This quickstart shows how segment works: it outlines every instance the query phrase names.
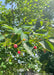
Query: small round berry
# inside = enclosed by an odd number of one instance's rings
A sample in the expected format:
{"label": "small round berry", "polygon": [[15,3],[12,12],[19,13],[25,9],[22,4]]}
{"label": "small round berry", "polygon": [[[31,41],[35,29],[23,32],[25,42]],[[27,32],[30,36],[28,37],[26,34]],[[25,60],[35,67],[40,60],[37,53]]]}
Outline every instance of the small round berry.
{"label": "small round berry", "polygon": [[34,46],[34,49],[37,49],[37,46]]}
{"label": "small round berry", "polygon": [[15,55],[14,57],[16,57]]}
{"label": "small round berry", "polygon": [[17,48],[17,44],[14,44],[14,48]]}
{"label": "small round berry", "polygon": [[46,50],[44,50],[44,53],[46,53]]}
{"label": "small round berry", "polygon": [[19,54],[22,52],[20,51],[16,52]]}
{"label": "small round berry", "polygon": [[26,39],[23,39],[23,41],[26,41]]}

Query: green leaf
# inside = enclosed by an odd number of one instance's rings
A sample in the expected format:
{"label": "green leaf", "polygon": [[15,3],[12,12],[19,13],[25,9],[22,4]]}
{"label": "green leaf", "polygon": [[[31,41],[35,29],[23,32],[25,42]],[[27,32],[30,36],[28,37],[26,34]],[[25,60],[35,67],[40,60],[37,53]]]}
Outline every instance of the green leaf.
{"label": "green leaf", "polygon": [[36,30],[36,34],[37,33],[43,34],[47,32],[48,31],[44,29],[43,29]]}
{"label": "green leaf", "polygon": [[32,27],[33,26],[23,25],[22,28],[28,29]]}
{"label": "green leaf", "polygon": [[34,0],[37,1],[39,0]]}
{"label": "green leaf", "polygon": [[3,71],[0,71],[0,75],[3,75]]}
{"label": "green leaf", "polygon": [[7,46],[12,44],[11,41],[12,40],[7,38],[5,42],[4,41],[3,46]]}
{"label": "green leaf", "polygon": [[46,48],[44,44],[44,41],[40,41],[42,42],[38,42],[43,46],[41,47]]}
{"label": "green leaf", "polygon": [[22,32],[21,35],[21,40],[26,39],[25,43],[26,42],[28,41],[28,36]]}
{"label": "green leaf", "polygon": [[4,38],[4,37],[0,32],[0,40],[3,40]]}
{"label": "green leaf", "polygon": [[2,24],[4,25],[0,25],[5,29],[5,28],[8,29],[13,30],[13,28],[12,27],[5,24]]}
{"label": "green leaf", "polygon": [[2,67],[4,64],[4,62],[2,62],[1,65]]}
{"label": "green leaf", "polygon": [[22,33],[22,29],[20,29],[14,28],[13,32],[16,34],[21,34]]}
{"label": "green leaf", "polygon": [[12,65],[12,62],[9,62],[10,65]]}
{"label": "green leaf", "polygon": [[0,60],[2,59],[1,57]]}
{"label": "green leaf", "polygon": [[30,48],[27,44],[23,42],[23,46],[26,50],[29,55],[30,53],[31,57],[33,53],[32,52],[32,48]]}
{"label": "green leaf", "polygon": [[1,64],[1,67],[6,68],[6,64],[5,66],[3,61]]}
{"label": "green leaf", "polygon": [[54,43],[54,39],[49,39],[50,42]]}
{"label": "green leaf", "polygon": [[45,47],[48,49],[53,51],[54,50],[53,46],[49,41],[45,40],[44,41]]}
{"label": "green leaf", "polygon": [[43,21],[40,21],[41,27],[43,25]]}
{"label": "green leaf", "polygon": [[6,65],[3,65],[3,68],[6,68]]}

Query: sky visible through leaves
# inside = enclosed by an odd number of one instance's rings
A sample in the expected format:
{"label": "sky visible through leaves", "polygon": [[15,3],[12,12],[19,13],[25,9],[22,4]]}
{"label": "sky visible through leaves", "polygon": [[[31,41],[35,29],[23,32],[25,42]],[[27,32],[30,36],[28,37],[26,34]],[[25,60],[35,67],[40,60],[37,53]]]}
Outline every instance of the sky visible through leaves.
{"label": "sky visible through leaves", "polygon": [[[10,9],[8,8],[11,8],[11,5],[7,4],[6,7],[6,8]],[[1,0],[0,1],[2,1],[2,5],[5,5],[5,0]]]}

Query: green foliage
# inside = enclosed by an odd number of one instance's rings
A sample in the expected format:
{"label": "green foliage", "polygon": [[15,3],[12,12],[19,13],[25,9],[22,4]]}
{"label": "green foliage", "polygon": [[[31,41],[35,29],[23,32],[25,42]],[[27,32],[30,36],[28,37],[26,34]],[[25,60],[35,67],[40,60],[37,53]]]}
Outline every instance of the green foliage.
{"label": "green foliage", "polygon": [[[49,61],[47,61],[51,53],[54,53],[54,44],[53,46],[54,41],[52,44],[52,39],[50,42],[50,40],[53,36],[53,41],[54,39],[53,33],[54,29],[53,27],[52,29],[51,21],[47,18],[43,17],[45,16],[44,11],[46,6],[47,8],[48,4],[48,0],[47,1],[47,2],[44,0],[16,0],[12,1],[10,0],[6,0],[5,4],[6,2],[6,4],[10,3],[8,4],[12,5],[12,9],[10,8],[11,9],[6,9],[5,6],[3,6],[0,2],[0,7],[1,5],[0,10],[1,8],[0,12],[1,10],[0,17],[1,15],[0,22],[0,31],[1,29],[0,36],[0,71],[5,73],[7,70],[7,73],[11,71],[11,72],[15,71],[13,72],[17,72],[17,70],[21,69],[21,68],[25,70],[23,71],[26,71],[30,69],[34,71],[38,71],[40,68],[42,64],[41,63],[45,64],[44,65],[43,67],[44,67],[43,69],[45,70],[45,67],[48,62]],[[14,8],[13,9],[13,4],[11,3],[15,3],[16,7]],[[18,47],[16,48],[14,48],[14,44],[17,44]],[[37,46],[37,49],[34,49],[34,46]],[[16,52],[20,51],[21,53],[19,54]],[[44,50],[46,50],[46,53],[44,53]],[[40,61],[38,60],[43,59]],[[47,56],[48,54],[48,58]],[[43,58],[44,56],[44,60]],[[24,39],[26,40],[23,40]]]}

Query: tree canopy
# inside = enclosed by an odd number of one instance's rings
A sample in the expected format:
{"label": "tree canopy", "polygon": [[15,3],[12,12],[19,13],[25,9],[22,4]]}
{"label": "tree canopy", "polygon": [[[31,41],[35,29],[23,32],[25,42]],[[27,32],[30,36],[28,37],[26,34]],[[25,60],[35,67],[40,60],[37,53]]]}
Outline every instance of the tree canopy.
{"label": "tree canopy", "polygon": [[[49,12],[51,8],[50,1],[51,0],[13,0],[15,1],[11,0],[5,0],[5,4],[8,4],[8,2],[11,6],[11,8],[7,9],[4,4],[3,6],[1,1],[0,4],[0,72],[6,74],[11,71],[11,72],[15,71],[13,72],[18,72],[20,68],[21,69],[24,69],[24,71],[29,71],[30,69],[34,71],[36,71],[41,70],[41,66],[42,66],[42,70],[48,72],[50,72],[45,70],[47,69],[49,64],[53,63],[53,57],[51,57],[54,53],[54,37],[53,33],[54,29],[52,26],[53,20],[52,22],[53,17],[51,17],[51,12]],[[51,63],[48,62],[50,61]]]}

